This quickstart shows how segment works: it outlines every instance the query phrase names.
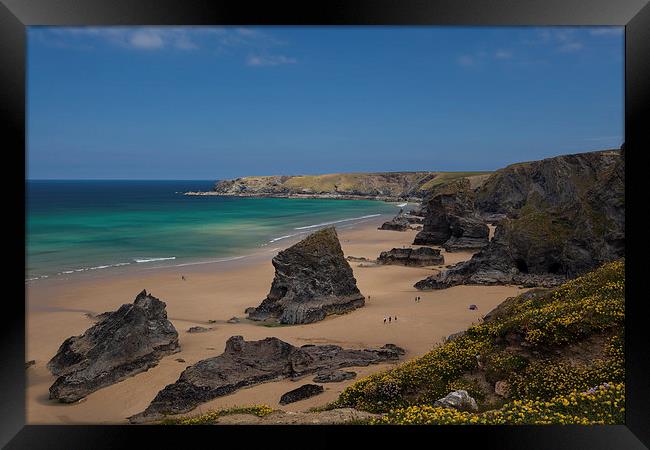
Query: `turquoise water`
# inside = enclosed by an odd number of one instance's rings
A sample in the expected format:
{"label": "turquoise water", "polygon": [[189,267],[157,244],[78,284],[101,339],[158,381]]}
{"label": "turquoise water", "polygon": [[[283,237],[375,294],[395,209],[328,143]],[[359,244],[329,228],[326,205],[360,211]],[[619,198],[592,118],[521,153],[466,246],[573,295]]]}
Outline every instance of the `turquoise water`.
{"label": "turquoise water", "polygon": [[345,226],[382,214],[395,214],[396,208],[394,204],[368,200],[348,201],[344,200],[247,198],[205,196],[199,197],[183,196],[181,192],[211,189],[213,181],[27,181],[26,280],[69,276],[90,271],[107,270],[118,267],[145,267],[149,265],[180,265],[212,258],[236,257],[261,247],[280,243],[284,239],[313,231],[330,222]]}

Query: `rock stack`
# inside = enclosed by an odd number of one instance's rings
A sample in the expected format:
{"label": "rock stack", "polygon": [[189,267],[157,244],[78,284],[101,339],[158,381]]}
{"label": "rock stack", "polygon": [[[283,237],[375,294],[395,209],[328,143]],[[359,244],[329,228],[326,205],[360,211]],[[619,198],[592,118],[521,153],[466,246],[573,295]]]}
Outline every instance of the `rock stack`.
{"label": "rock stack", "polygon": [[250,319],[259,321],[266,320],[274,320],[284,324],[299,324],[319,321],[331,314],[342,314],[363,306],[365,302],[364,297],[356,286],[356,280],[353,275],[352,269],[344,256],[334,227],[328,227],[312,234],[296,244],[280,252],[273,258],[272,263],[275,268],[275,276],[268,295],[257,308],[247,310]]}
{"label": "rock stack", "polygon": [[101,388],[113,384],[157,365],[162,357],[179,351],[178,333],[167,317],[164,303],[143,290],[135,299],[134,304],[124,304],[116,311],[103,314],[100,320],[80,336],[73,336],[64,341],[56,354],[47,364],[48,369],[58,377],[50,389],[50,398],[68,403],[76,401]]}

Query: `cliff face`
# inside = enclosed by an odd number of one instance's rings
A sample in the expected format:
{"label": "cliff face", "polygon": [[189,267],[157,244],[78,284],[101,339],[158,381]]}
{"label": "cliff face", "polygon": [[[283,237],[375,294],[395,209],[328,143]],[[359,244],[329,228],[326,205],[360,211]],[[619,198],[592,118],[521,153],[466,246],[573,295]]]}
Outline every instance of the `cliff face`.
{"label": "cliff face", "polygon": [[272,263],[275,268],[275,276],[269,293],[262,303],[249,314],[249,318],[253,320],[276,319],[285,324],[309,323],[322,320],[328,315],[344,313],[365,305],[365,298],[357,287],[353,272],[343,253],[334,226],[317,231],[296,244],[280,252],[273,258]]}
{"label": "cliff face", "polygon": [[416,235],[414,245],[441,245],[448,251],[463,249],[481,248],[488,244],[489,229],[476,214],[474,206],[474,196],[470,182],[467,178],[461,178],[445,184],[440,188],[431,192],[423,203],[426,212],[423,224],[423,230]]}
{"label": "cliff face", "polygon": [[506,216],[500,222],[490,244],[468,261],[418,283],[417,287],[421,289],[443,288],[457,284],[489,284],[512,283],[538,285],[552,285],[590,270],[603,263],[623,256],[625,243],[624,160],[619,151],[605,151],[561,156],[540,161],[512,165],[496,172],[477,190],[475,203],[480,212],[487,216],[498,214]]}
{"label": "cliff face", "polygon": [[485,173],[471,172],[383,172],[381,173],[361,173],[333,174],[306,176],[271,176],[245,177],[232,180],[223,180],[216,183],[212,195],[271,197],[302,197],[351,198],[373,198],[389,200],[422,199],[428,191],[450,180],[463,177],[471,179],[473,183],[478,184],[486,178]]}

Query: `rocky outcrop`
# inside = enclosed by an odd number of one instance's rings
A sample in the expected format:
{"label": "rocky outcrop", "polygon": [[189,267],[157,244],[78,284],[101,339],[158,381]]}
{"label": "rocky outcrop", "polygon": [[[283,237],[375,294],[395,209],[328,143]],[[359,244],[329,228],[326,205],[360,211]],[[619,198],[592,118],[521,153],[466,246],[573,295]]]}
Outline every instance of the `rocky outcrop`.
{"label": "rocky outcrop", "polygon": [[564,156],[510,166],[495,173],[477,193],[477,203],[485,214],[507,214],[506,218],[501,220],[490,243],[468,261],[452,267],[448,270],[417,283],[418,289],[438,289],[460,284],[520,284],[526,286],[551,287],[624,255],[625,241],[624,160],[618,151],[603,151]]}
{"label": "rocky outcrop", "polygon": [[47,364],[48,369],[58,377],[50,389],[50,398],[65,402],[74,402],[103,387],[110,385],[155,366],[163,356],[177,352],[179,348],[177,331],[167,318],[164,302],[142,291],[136,298],[133,304],[124,304],[116,311],[108,313],[83,334],[66,339],[60,347],[57,353]]}
{"label": "rocky outcrop", "polygon": [[389,221],[385,222],[378,228],[379,230],[400,231],[406,231],[411,229],[410,223],[403,215],[399,214]]}
{"label": "rocky outcrop", "polygon": [[273,258],[272,263],[275,268],[275,276],[269,293],[259,306],[249,313],[249,318],[253,320],[276,320],[284,324],[299,324],[320,321],[328,315],[345,313],[365,305],[364,297],[357,288],[351,267],[345,258],[334,227],[330,227],[315,232],[296,244],[280,252]]}
{"label": "rocky outcrop", "polygon": [[355,378],[357,374],[355,372],[351,371],[333,370],[335,371],[327,371],[318,373],[313,379],[314,382],[320,383],[324,383],[339,382]]}
{"label": "rocky outcrop", "polygon": [[301,386],[282,395],[279,401],[279,404],[284,405],[292,403],[309,398],[324,392],[324,388],[322,386],[313,384],[306,384]]}
{"label": "rocky outcrop", "polygon": [[391,360],[397,360],[405,352],[401,348],[388,344],[379,349],[344,349],[335,345],[308,345],[299,348],[273,337],[258,341],[246,341],[240,336],[234,336],[228,339],[224,353],[218,356],[200,361],[184,370],[177,381],[161,390],[144,412],[130,418],[133,423],[158,418],[162,415],[184,413],[193,409],[200,404],[217,397],[229,394],[243,387],[284,378],[298,378],[309,374],[333,370],[345,367],[365,366]]}
{"label": "rocky outcrop", "polygon": [[387,265],[423,266],[428,266],[444,264],[444,257],[440,254],[440,250],[427,247],[421,247],[416,249],[410,248],[394,248],[388,251],[381,252],[377,261],[377,263]]}
{"label": "rocky outcrop", "polygon": [[478,407],[475,399],[470,396],[466,390],[459,390],[452,392],[443,398],[442,398],[434,402],[434,407],[452,408],[461,411],[478,411]]}
{"label": "rocky outcrop", "polygon": [[445,188],[438,190],[436,194],[425,200],[426,212],[422,230],[415,236],[414,245],[441,245],[448,251],[483,248],[488,243],[489,229],[476,212],[474,208],[474,195],[469,180],[462,178],[448,183]]}

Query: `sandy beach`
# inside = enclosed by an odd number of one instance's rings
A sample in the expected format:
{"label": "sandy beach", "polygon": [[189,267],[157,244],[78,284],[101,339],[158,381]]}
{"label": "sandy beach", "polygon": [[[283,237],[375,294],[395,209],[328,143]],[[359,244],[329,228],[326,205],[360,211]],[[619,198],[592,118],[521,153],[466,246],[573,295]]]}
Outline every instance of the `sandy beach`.
{"label": "sandy beach", "polygon": [[[274,273],[270,259],[282,248],[286,248],[297,241],[288,239],[272,244],[274,248],[261,248],[253,256],[227,262],[179,267],[173,267],[33,283],[27,284],[27,339],[26,360],[36,360],[35,364],[27,369],[26,418],[28,424],[126,423],[126,418],[144,410],[160,389],[177,380],[184,368],[202,359],[222,354],[227,338],[239,334],[249,341],[274,336],[295,345],[330,343],[352,348],[379,347],[387,343],[395,344],[408,351],[401,362],[424,354],[447,335],[463,330],[504,300],[523,291],[515,286],[460,286],[438,291],[419,292],[412,285],[441,267],[362,266],[357,262],[350,262],[361,293],[371,297],[364,307],[344,315],[332,316],[321,322],[306,325],[269,327],[245,320],[239,323],[226,323],[232,317],[245,318],[244,308],[258,305],[268,292]],[[48,399],[48,389],[55,379],[46,368],[46,364],[66,337],[82,333],[95,322],[85,314],[116,310],[123,303],[130,303],[143,288],[166,303],[168,316],[178,331],[181,351],[163,358],[159,365],[145,372],[95,392],[76,404],[61,404]],[[325,392],[318,396],[281,407],[278,402],[282,394],[312,380],[306,377],[298,381],[283,380],[250,387],[201,405],[189,415],[221,407],[263,404],[289,411],[301,411],[333,401],[343,389],[356,380],[324,384]],[[356,226],[337,230],[345,255],[375,259],[381,251],[395,247],[410,246],[417,231],[398,232],[376,230],[383,217]],[[357,379],[390,367],[390,364],[347,369],[357,372]],[[446,253],[445,265],[471,258],[470,252]],[[212,328],[207,333],[188,333],[187,329],[196,325]],[[398,316],[396,323],[384,324],[383,317]],[[478,311],[468,310],[469,303],[478,305]],[[421,295],[422,302],[414,302],[415,295]]]}

